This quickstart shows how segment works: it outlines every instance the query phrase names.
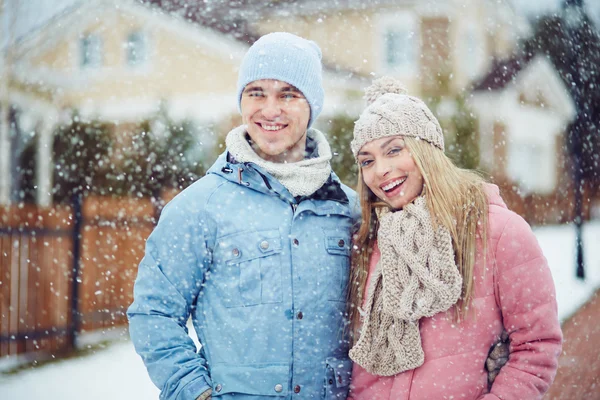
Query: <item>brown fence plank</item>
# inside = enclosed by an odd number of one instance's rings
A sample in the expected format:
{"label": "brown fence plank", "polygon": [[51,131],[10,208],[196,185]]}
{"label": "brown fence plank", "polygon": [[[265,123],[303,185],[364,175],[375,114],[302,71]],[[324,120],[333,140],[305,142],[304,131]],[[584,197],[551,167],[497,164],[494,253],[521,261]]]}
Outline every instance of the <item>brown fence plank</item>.
{"label": "brown fence plank", "polygon": [[[39,271],[39,263],[37,249],[37,236],[33,236],[30,238],[29,245],[27,271],[28,279],[26,289],[27,302],[28,306],[26,313],[25,323],[27,331],[35,331],[37,328],[37,319],[38,299]],[[25,351],[30,352],[34,352],[39,350],[39,339],[33,339],[30,347]]]}
{"label": "brown fence plank", "polygon": [[[16,283],[17,296],[16,301],[12,306],[17,308],[17,313],[16,324],[12,327],[18,332],[27,332],[27,328],[24,321],[27,311],[27,291],[26,287],[28,279],[28,270],[27,259],[29,247],[29,238],[23,235],[19,235],[18,240],[20,245],[17,251],[18,258],[17,259],[18,279]],[[31,342],[31,339],[17,342],[17,353],[25,353]]]}
{"label": "brown fence plank", "polygon": [[[43,332],[51,330],[51,319],[48,300],[49,296],[51,296],[50,275],[51,272],[49,263],[52,262],[53,256],[53,249],[50,244],[47,237],[42,237],[37,244],[37,252],[40,263],[39,267],[40,271],[38,278],[40,297],[39,303],[40,303],[39,311],[37,314],[37,329]],[[43,350],[51,352],[54,348],[54,340],[49,337],[43,337],[40,341],[40,346]]]}
{"label": "brown fence plank", "polygon": [[[19,309],[18,308],[18,285],[20,276],[19,271],[19,254],[20,244],[18,240],[18,235],[10,235],[11,241],[10,250],[12,254],[9,265],[10,271],[10,294],[9,303],[10,305],[8,330],[10,335],[17,332],[18,326]],[[9,354],[17,354],[21,347],[18,342],[12,342],[9,348]]]}
{"label": "brown fence plank", "polygon": [[93,197],[86,199],[83,209],[85,225],[82,254],[82,273],[83,277],[82,292],[82,311],[85,316],[85,329],[109,328],[127,323],[125,312],[132,299],[133,282],[135,278],[135,272],[143,254],[138,249],[152,229],[155,210],[150,199],[126,198],[122,199]]}
{"label": "brown fence plank", "polygon": [[[10,300],[11,278],[11,272],[10,268],[12,255],[11,247],[11,238],[6,236],[0,236],[0,280],[2,283],[0,286],[0,336],[9,336],[10,332],[9,328],[10,314]],[[0,356],[9,355],[9,342],[2,342],[0,345]]]}

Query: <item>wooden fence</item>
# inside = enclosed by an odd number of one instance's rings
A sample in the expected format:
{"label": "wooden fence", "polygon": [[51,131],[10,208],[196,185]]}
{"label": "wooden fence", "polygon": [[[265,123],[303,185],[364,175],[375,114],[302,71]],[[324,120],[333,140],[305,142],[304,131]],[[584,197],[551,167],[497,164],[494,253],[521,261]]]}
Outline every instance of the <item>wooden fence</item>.
{"label": "wooden fence", "polygon": [[70,308],[70,290],[72,278],[72,230],[73,224],[71,208],[56,208],[45,210],[39,210],[32,206],[8,208],[0,208],[0,357],[8,355],[39,351],[51,351],[64,348],[68,340],[68,328],[72,323]]}
{"label": "wooden fence", "polygon": [[[24,353],[43,352],[54,355],[72,350],[76,334],[126,324],[126,310],[132,300],[132,291],[138,263],[143,255],[145,240],[153,228],[158,210],[155,204],[145,198],[114,198],[90,197],[70,207],[55,207],[43,209],[32,205],[22,205],[0,209],[0,358]],[[164,196],[171,199],[172,193]]]}

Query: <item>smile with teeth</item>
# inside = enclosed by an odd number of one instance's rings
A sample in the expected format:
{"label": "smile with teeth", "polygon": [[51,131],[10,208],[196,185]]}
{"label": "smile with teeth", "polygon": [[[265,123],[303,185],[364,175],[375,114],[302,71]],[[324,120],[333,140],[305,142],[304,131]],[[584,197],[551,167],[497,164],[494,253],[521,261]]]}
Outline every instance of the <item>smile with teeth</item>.
{"label": "smile with teeth", "polygon": [[277,131],[282,129],[286,127],[288,125],[279,125],[281,124],[274,125],[270,125],[262,123],[262,124],[259,125],[265,130],[270,131]]}
{"label": "smile with teeth", "polygon": [[403,183],[406,179],[406,177],[405,177],[393,181],[386,185],[380,188],[387,192],[395,188]]}

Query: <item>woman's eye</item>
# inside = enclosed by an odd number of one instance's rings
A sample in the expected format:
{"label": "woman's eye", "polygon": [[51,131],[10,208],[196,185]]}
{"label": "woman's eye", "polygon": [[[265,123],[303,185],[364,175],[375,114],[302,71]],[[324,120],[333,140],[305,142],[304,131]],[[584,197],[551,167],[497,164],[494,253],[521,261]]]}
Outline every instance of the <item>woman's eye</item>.
{"label": "woman's eye", "polygon": [[364,161],[360,161],[360,163],[359,163],[362,168],[369,166],[372,162],[372,160],[362,160]]}
{"label": "woman's eye", "polygon": [[389,150],[388,154],[393,155],[393,154],[397,154],[402,151],[402,148],[395,147],[395,148],[390,149],[390,152]]}

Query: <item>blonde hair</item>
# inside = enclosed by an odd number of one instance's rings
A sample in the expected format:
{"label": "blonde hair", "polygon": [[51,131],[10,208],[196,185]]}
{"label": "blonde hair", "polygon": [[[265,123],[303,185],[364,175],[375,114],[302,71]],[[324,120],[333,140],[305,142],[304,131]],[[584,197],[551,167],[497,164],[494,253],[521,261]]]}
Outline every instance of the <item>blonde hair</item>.
{"label": "blonde hair", "polygon": [[[488,202],[484,187],[485,180],[474,171],[459,168],[439,149],[425,141],[406,136],[404,139],[406,146],[422,176],[424,182],[423,193],[435,228],[440,225],[449,230],[452,240],[456,262],[463,279],[463,284],[461,296],[455,308],[455,316],[459,321],[466,316],[469,304],[473,295],[473,274],[477,250],[477,240],[481,238],[484,261],[487,250]],[[354,237],[348,307],[348,315],[353,342],[357,338],[356,333],[360,325],[360,315],[357,308],[362,306],[370,260],[377,234],[378,222],[374,209],[382,204],[364,183],[359,167],[357,193],[361,204],[362,222]]]}

